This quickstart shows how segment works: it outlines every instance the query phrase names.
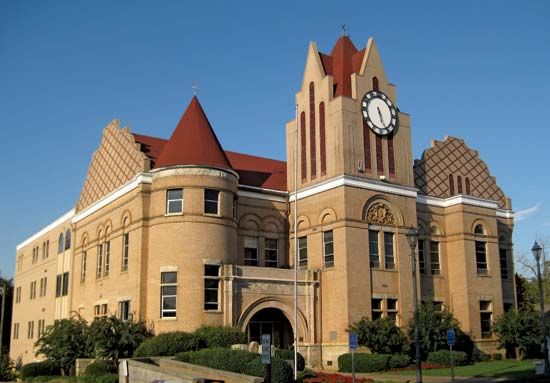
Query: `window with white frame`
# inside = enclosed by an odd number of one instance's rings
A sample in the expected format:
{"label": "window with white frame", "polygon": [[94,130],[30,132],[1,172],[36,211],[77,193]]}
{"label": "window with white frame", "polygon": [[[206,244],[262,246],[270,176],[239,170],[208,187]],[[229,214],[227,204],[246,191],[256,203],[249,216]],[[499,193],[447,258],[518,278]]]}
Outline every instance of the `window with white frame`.
{"label": "window with white frame", "polygon": [[97,249],[97,256],[96,275],[96,279],[101,278],[101,277],[103,273],[103,244],[99,243]]}
{"label": "window with white frame", "polygon": [[299,249],[298,248],[299,254],[299,266],[302,267],[307,268],[308,264],[307,242],[307,236],[302,236],[304,237],[299,237],[298,241],[298,245]]}
{"label": "window with white frame", "polygon": [[17,340],[18,338],[19,340],[19,323],[14,323],[13,335],[13,339]]}
{"label": "window with white frame", "polygon": [[440,261],[439,242],[435,241],[430,241],[430,264],[431,274],[434,275],[441,275]]}
{"label": "window with white frame", "polygon": [[379,268],[380,266],[380,258],[379,253],[378,236],[379,232],[374,230],[369,230],[368,232],[369,246],[369,253],[370,267],[373,268]]}
{"label": "window with white frame", "polygon": [[207,214],[219,214],[219,190],[211,189],[205,189],[204,192],[204,213]]}
{"label": "window with white frame", "polygon": [[45,319],[42,319],[38,321],[38,338],[39,338],[44,334],[45,330]]}
{"label": "window with white frame", "polygon": [[123,233],[123,246],[122,263],[121,268],[122,272],[128,271],[129,250],[129,233],[125,233],[124,235]]}
{"label": "window with white frame", "polygon": [[323,244],[324,266],[326,267],[334,267],[334,243],[333,232],[334,231],[331,230],[323,232]]}
{"label": "window with white frame", "polygon": [[37,283],[36,281],[32,281],[30,285],[30,299],[32,300],[36,298],[36,287]]}
{"label": "window with white frame", "polygon": [[69,228],[66,232],[65,237],[65,242],[64,249],[66,250],[70,249],[71,245],[71,231]]}
{"label": "window with white frame", "polygon": [[482,241],[475,241],[475,252],[476,260],[477,274],[480,275],[486,275],[488,271],[487,262],[486,246],[486,242]]}
{"label": "window with white frame", "polygon": [[63,233],[60,233],[58,240],[58,254],[62,253],[64,250],[64,237]]}
{"label": "window with white frame", "polygon": [[65,272],[62,276],[62,296],[66,296],[68,295],[69,283],[69,272]]}
{"label": "window with white frame", "polygon": [[480,314],[480,318],[481,336],[484,338],[490,337],[491,333],[492,315],[492,302],[487,300],[479,300]]}
{"label": "window with white frame", "polygon": [[107,277],[109,275],[110,267],[110,241],[106,241],[104,244],[104,260],[103,277]]}
{"label": "window with white frame", "polygon": [[500,268],[501,278],[504,279],[509,279],[509,275],[507,257],[507,250],[500,247],[499,252],[499,256]]}
{"label": "window with white frame", "polygon": [[382,299],[378,298],[372,298],[371,301],[371,319],[374,320],[379,319],[381,318],[383,313],[382,306]]}
{"label": "window with white frame", "polygon": [[62,275],[60,274],[59,273],[56,277],[56,298],[61,297],[62,295]]}
{"label": "window with white frame", "polygon": [[47,277],[45,277],[40,279],[40,285],[39,296],[42,297],[46,295],[47,281]]}
{"label": "window with white frame", "polygon": [[419,271],[422,275],[426,273],[426,259],[425,244],[425,240],[423,239],[419,239],[418,244],[419,264]]}
{"label": "window with white frame", "polygon": [[33,339],[34,335],[34,321],[28,321],[28,331],[27,335],[28,339]]}
{"label": "window with white frame", "polygon": [[175,318],[177,311],[177,272],[173,271],[169,272],[161,272],[161,318]]}
{"label": "window with white frame", "polygon": [[244,265],[249,266],[258,266],[258,237],[244,237]]}
{"label": "window with white frame", "polygon": [[220,272],[220,265],[216,265],[206,264],[204,267],[204,310],[219,310],[219,300],[220,278],[219,274]]}
{"label": "window with white frame", "polygon": [[81,264],[80,283],[85,283],[86,279],[87,265],[87,252],[85,249],[82,253]]}
{"label": "window with white frame", "polygon": [[398,300],[393,298],[387,298],[386,301],[386,306],[387,316],[393,323],[397,325],[398,305]]}
{"label": "window with white frame", "polygon": [[166,214],[179,214],[183,212],[183,189],[179,188],[180,189],[168,189],[167,191],[166,198],[167,202],[166,207]]}
{"label": "window with white frame", "polygon": [[385,232],[383,233],[384,239],[384,250],[385,268],[391,270],[395,269],[395,264],[394,249],[393,242],[394,238],[394,234],[390,232]]}
{"label": "window with white frame", "polygon": [[21,298],[22,290],[21,286],[20,286],[16,288],[15,293],[16,291],[15,298],[15,302],[16,304],[21,302]]}
{"label": "window with white frame", "polygon": [[266,238],[265,241],[265,266],[268,267],[272,267],[276,268],[278,265],[278,239]]}
{"label": "window with white frame", "polygon": [[130,300],[122,300],[124,301],[119,301],[118,306],[118,318],[123,321],[127,321],[130,320],[131,313],[130,308]]}

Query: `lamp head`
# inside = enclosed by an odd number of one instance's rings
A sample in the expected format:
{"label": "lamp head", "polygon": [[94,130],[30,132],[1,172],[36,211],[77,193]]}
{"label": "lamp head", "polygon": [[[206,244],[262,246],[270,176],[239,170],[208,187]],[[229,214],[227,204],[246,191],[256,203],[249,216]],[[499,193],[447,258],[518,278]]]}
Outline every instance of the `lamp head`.
{"label": "lamp head", "polygon": [[411,227],[409,231],[406,235],[411,251],[414,251],[416,247],[418,239],[418,231],[413,227]]}
{"label": "lamp head", "polygon": [[537,264],[540,260],[541,255],[542,251],[542,247],[535,241],[535,242],[531,250],[535,259],[537,262]]}

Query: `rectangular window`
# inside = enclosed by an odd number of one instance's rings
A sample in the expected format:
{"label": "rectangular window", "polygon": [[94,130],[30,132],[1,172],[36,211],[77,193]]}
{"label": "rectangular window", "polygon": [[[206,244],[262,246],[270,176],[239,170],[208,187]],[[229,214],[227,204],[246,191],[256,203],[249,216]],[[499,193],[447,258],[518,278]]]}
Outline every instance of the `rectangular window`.
{"label": "rectangular window", "polygon": [[45,319],[42,319],[38,321],[38,338],[39,338],[44,334],[45,330]]}
{"label": "rectangular window", "polygon": [[96,278],[96,279],[101,278],[103,270],[103,245],[101,244],[98,245],[97,259]]}
{"label": "rectangular window", "polygon": [[83,251],[82,253],[81,266],[80,283],[85,283],[86,279],[87,260],[87,251]]}
{"label": "rectangular window", "polygon": [[507,257],[507,253],[506,249],[499,249],[499,256],[500,266],[501,278],[503,279],[507,279],[509,278],[508,267]]}
{"label": "rectangular window", "polygon": [[378,243],[378,231],[371,230],[370,229],[368,233],[369,237],[369,251],[370,267],[373,268],[378,268],[380,267],[380,263]]}
{"label": "rectangular window", "polygon": [[443,302],[439,301],[433,301],[433,306],[435,311],[440,312],[444,311],[443,310]]}
{"label": "rectangular window", "polygon": [[298,241],[299,261],[299,266],[302,267],[307,268],[308,264],[307,243],[307,237],[303,236],[305,237],[299,237]]}
{"label": "rectangular window", "polygon": [[253,237],[244,237],[244,265],[249,266],[258,266],[258,239]]}
{"label": "rectangular window", "polygon": [[47,277],[45,277],[40,279],[40,287],[39,296],[42,297],[46,295],[47,281]]}
{"label": "rectangular window", "polygon": [[485,338],[489,337],[491,333],[492,311],[492,306],[491,301],[479,301],[480,309],[480,315],[481,337]]}
{"label": "rectangular window", "polygon": [[265,267],[272,267],[276,268],[278,265],[278,241],[279,240],[275,239],[266,238],[265,241]]}
{"label": "rectangular window", "polygon": [[323,232],[324,254],[324,266],[327,267],[333,267],[334,265],[334,250],[333,235],[333,231],[332,230]]}
{"label": "rectangular window", "polygon": [[371,301],[371,314],[372,320],[380,319],[382,316],[382,299],[378,298],[373,298]]}
{"label": "rectangular window", "polygon": [[205,265],[204,274],[204,310],[219,310],[219,294],[220,276],[219,278],[220,266],[218,265]]}
{"label": "rectangular window", "polygon": [[126,300],[124,301],[120,301],[118,305],[118,316],[120,320],[125,321],[131,320],[130,319],[130,312],[131,314],[130,307],[130,300]]}
{"label": "rectangular window", "polygon": [[475,249],[476,261],[477,271],[478,275],[486,275],[488,270],[487,266],[486,249],[486,243],[481,241],[475,241]]}
{"label": "rectangular window", "polygon": [[167,198],[166,213],[169,214],[179,214],[183,212],[183,189],[167,189],[167,195],[166,200]]}
{"label": "rectangular window", "polygon": [[108,306],[105,302],[105,304],[101,304],[101,308],[100,315],[103,317],[107,316],[108,310]]}
{"label": "rectangular window", "polygon": [[29,321],[28,324],[28,339],[33,339],[34,335],[34,321]]}
{"label": "rectangular window", "polygon": [[110,267],[110,241],[106,241],[104,245],[104,271],[103,276],[105,277],[109,275]]}
{"label": "rectangular window", "polygon": [[19,323],[14,323],[13,338],[14,339],[19,339]]}
{"label": "rectangular window", "polygon": [[177,272],[161,272],[161,318],[176,318],[177,291]]}
{"label": "rectangular window", "polygon": [[64,272],[62,278],[62,296],[66,296],[68,295],[69,283],[69,272]]}
{"label": "rectangular window", "polygon": [[386,301],[387,307],[387,315],[394,324],[397,324],[397,318],[398,310],[397,306],[398,300],[396,299],[392,299],[388,298]]}
{"label": "rectangular window", "polygon": [[430,241],[430,262],[431,274],[434,275],[439,275],[441,274],[440,265],[439,244],[439,242],[434,241]]}
{"label": "rectangular window", "polygon": [[393,248],[393,233],[384,232],[384,248],[385,264],[385,268],[388,269],[395,269],[394,249]]}
{"label": "rectangular window", "polygon": [[62,275],[60,274],[59,273],[56,277],[56,298],[59,297],[61,297],[62,293]]}
{"label": "rectangular window", "polygon": [[21,287],[17,287],[15,291],[16,292],[15,299],[15,303],[20,303],[21,301]]}
{"label": "rectangular window", "polygon": [[36,298],[36,287],[37,283],[36,281],[32,281],[30,285],[30,299],[32,300]]}
{"label": "rectangular window", "polygon": [[218,190],[210,189],[205,189],[204,194],[204,213],[207,214],[218,214],[218,210],[219,192]]}
{"label": "rectangular window", "polygon": [[99,317],[100,315],[100,305],[95,305],[94,308],[94,317]]}
{"label": "rectangular window", "polygon": [[124,272],[128,270],[129,249],[129,233],[125,233],[124,235],[123,233],[123,250],[122,261],[121,270]]}
{"label": "rectangular window", "polygon": [[426,273],[426,266],[425,241],[421,239],[418,242],[419,265],[419,271],[422,275]]}

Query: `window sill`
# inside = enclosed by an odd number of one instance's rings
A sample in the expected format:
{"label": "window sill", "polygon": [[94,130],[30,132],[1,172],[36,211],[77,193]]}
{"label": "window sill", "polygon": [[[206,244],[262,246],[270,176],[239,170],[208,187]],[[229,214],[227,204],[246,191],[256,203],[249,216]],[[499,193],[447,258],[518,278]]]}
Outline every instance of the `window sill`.
{"label": "window sill", "polygon": [[121,270],[121,274],[128,274],[128,270]]}
{"label": "window sill", "polygon": [[217,314],[223,313],[223,311],[219,309],[217,310],[203,310],[204,313],[208,313]]}
{"label": "window sill", "polygon": [[175,213],[165,213],[164,216],[182,216],[183,214],[183,212],[179,212]]}
{"label": "window sill", "polygon": [[160,320],[163,321],[176,321],[177,319],[177,317],[161,317]]}
{"label": "window sill", "polygon": [[323,271],[330,271],[334,270],[334,265],[330,266],[323,266]]}
{"label": "window sill", "polygon": [[210,213],[203,213],[203,216],[218,218],[222,218],[222,215],[218,214]]}
{"label": "window sill", "polygon": [[477,277],[484,278],[492,278],[492,275],[487,273],[485,274],[479,274],[478,272]]}

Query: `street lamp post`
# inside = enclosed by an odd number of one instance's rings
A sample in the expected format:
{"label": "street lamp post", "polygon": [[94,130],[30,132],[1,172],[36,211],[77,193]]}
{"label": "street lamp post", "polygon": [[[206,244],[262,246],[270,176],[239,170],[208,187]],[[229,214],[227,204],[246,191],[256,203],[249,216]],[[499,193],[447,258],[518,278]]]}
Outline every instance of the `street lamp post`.
{"label": "street lamp post", "polygon": [[540,299],[541,321],[543,336],[543,346],[544,368],[544,373],[549,376],[550,372],[550,363],[548,359],[548,347],[547,330],[545,321],[544,298],[544,294],[542,282],[542,277],[541,273],[540,260],[542,251],[542,247],[535,241],[532,250],[534,256],[537,264],[537,277]]}
{"label": "street lamp post", "polygon": [[414,312],[414,317],[415,329],[414,333],[416,353],[415,354],[416,376],[416,383],[422,383],[421,351],[419,328],[418,296],[417,293],[417,271],[415,250],[417,245],[418,239],[418,234],[417,230],[411,227],[410,231],[406,234],[411,251],[412,263],[413,294]]}

